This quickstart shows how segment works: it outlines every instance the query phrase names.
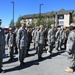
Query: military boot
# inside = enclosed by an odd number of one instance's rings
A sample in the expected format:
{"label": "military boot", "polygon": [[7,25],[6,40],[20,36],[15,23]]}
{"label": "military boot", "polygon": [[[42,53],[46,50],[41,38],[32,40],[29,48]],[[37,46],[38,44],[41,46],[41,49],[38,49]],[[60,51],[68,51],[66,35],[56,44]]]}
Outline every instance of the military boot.
{"label": "military boot", "polygon": [[65,72],[69,73],[73,73],[73,69],[68,67],[68,68],[65,69]]}

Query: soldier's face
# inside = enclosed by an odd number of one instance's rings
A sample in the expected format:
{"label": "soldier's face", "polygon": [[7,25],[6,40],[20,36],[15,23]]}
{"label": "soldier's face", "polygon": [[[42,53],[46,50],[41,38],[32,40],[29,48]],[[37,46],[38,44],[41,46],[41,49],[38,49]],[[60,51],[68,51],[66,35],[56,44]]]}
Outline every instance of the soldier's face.
{"label": "soldier's face", "polygon": [[71,25],[69,29],[72,30],[73,30],[73,27]]}
{"label": "soldier's face", "polygon": [[43,28],[39,28],[42,30],[43,30]]}
{"label": "soldier's face", "polygon": [[56,28],[52,27],[53,30]]}
{"label": "soldier's face", "polygon": [[26,24],[21,24],[21,25],[24,29],[26,26]]}

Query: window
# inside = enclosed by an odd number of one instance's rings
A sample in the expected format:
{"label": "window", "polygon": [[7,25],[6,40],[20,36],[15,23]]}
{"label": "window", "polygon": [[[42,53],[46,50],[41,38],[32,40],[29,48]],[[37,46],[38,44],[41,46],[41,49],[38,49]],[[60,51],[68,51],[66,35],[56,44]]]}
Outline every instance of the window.
{"label": "window", "polygon": [[58,15],[58,19],[64,19],[64,15]]}
{"label": "window", "polygon": [[58,25],[59,24],[60,25],[64,25],[64,21],[59,21]]}

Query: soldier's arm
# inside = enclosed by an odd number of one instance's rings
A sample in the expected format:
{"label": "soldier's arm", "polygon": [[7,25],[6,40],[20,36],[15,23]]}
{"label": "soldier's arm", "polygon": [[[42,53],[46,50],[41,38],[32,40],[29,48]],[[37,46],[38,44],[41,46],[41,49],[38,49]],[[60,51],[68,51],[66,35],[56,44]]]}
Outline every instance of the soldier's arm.
{"label": "soldier's arm", "polygon": [[3,40],[2,40],[4,44],[4,47],[3,52],[5,52],[5,35],[4,30],[2,30],[3,34]]}
{"label": "soldier's arm", "polygon": [[21,34],[21,30],[18,30],[17,37],[17,47],[20,48],[20,44]]}
{"label": "soldier's arm", "polygon": [[39,42],[40,38],[40,32],[37,33],[36,41]]}
{"label": "soldier's arm", "polygon": [[48,39],[50,42],[51,38],[51,30],[49,30],[48,33]]}
{"label": "soldier's arm", "polygon": [[73,47],[75,43],[75,33],[73,32],[68,36],[70,36],[69,40],[70,38],[70,43],[68,39],[67,43],[67,52],[71,54],[73,50]]}

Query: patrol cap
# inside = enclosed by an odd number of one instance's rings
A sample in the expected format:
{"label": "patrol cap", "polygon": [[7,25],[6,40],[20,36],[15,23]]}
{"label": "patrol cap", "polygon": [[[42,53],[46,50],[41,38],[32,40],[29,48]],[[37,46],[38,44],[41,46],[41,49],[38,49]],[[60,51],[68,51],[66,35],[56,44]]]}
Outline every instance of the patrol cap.
{"label": "patrol cap", "polygon": [[12,30],[12,28],[9,28],[9,30]]}
{"label": "patrol cap", "polygon": [[51,24],[51,27],[55,27],[54,24]]}
{"label": "patrol cap", "polygon": [[40,25],[40,28],[44,28],[43,25]]}
{"label": "patrol cap", "polygon": [[22,24],[26,24],[25,20],[21,20],[20,23]]}
{"label": "patrol cap", "polygon": [[12,31],[14,29],[10,28],[9,27],[9,31]]}
{"label": "patrol cap", "polygon": [[62,28],[57,28],[59,30]]}
{"label": "patrol cap", "polygon": [[75,27],[75,23],[71,23],[70,26]]}

